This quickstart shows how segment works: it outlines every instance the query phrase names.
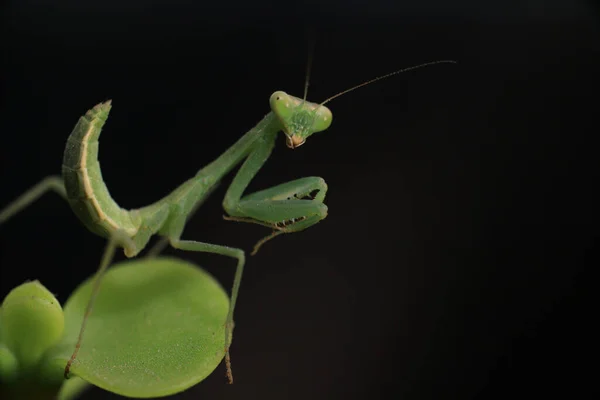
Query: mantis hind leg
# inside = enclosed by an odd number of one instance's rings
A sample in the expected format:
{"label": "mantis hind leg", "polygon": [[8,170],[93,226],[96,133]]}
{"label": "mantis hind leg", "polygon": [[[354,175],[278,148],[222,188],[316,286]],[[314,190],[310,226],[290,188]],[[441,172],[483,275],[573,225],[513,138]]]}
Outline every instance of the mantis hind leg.
{"label": "mantis hind leg", "polygon": [[323,179],[318,177],[306,177],[278,185],[243,197],[234,207],[227,210],[231,216],[224,216],[224,219],[233,221],[254,223],[272,228],[274,232],[257,242],[252,253],[253,256],[264,243],[281,234],[301,231],[317,223],[327,216],[327,206],[323,203],[327,189],[327,185]]}
{"label": "mantis hind leg", "polygon": [[[169,245],[170,239],[168,236],[162,236],[145,255],[146,258],[155,258]],[[195,204],[190,212],[187,216],[186,223],[190,220],[207,199],[215,190],[220,184],[220,180],[208,190],[203,198]]]}
{"label": "mantis hind leg", "polygon": [[125,232],[118,230],[120,231],[113,232],[108,242],[106,247],[98,269],[94,278],[90,299],[86,307],[83,320],[74,350],[65,368],[64,373],[65,379],[69,379],[70,369],[77,356],[82,343],[83,337],[88,320],[91,313],[100,288],[100,284],[104,275],[114,256],[117,247],[135,246],[131,239],[127,236]]}
{"label": "mantis hind leg", "polygon": [[180,217],[178,223],[174,224],[168,236],[170,244],[173,248],[187,251],[202,252],[224,255],[236,259],[237,263],[231,295],[229,309],[225,324],[225,360],[227,372],[227,377],[230,384],[233,384],[233,379],[229,349],[232,341],[234,324],[233,316],[242,277],[245,260],[245,255],[243,250],[226,246],[187,240],[181,240],[180,236],[186,221],[185,217]]}
{"label": "mantis hind leg", "polygon": [[0,224],[5,222],[20,211],[28,206],[35,201],[45,193],[50,190],[52,190],[59,194],[62,198],[66,199],[66,190],[61,176],[49,176],[41,181],[25,192],[0,211]]}

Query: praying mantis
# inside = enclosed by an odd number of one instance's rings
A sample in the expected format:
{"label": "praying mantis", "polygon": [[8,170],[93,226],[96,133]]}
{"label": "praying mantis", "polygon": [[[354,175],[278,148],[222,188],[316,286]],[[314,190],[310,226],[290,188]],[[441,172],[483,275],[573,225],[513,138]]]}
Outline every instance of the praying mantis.
{"label": "praying mantis", "polygon": [[103,274],[111,263],[116,248],[122,248],[126,257],[135,257],[147,246],[152,236],[157,235],[163,238],[148,254],[155,257],[166,244],[180,250],[218,254],[238,260],[225,325],[225,359],[229,384],[233,382],[229,350],[233,336],[234,312],[245,263],[245,254],[242,249],[221,245],[183,239],[181,235],[189,218],[227,174],[242,162],[240,168],[227,189],[222,205],[227,214],[226,220],[259,224],[272,229],[272,233],[256,243],[251,255],[255,254],[264,243],[282,234],[303,231],[327,217],[328,209],[324,202],[327,190],[327,183],[321,177],[304,177],[246,195],[245,190],[272,153],[278,132],[283,132],[288,148],[295,149],[304,144],[311,135],[328,129],[332,122],[332,112],[324,105],[333,99],[358,88],[399,73],[435,64],[456,62],[449,60],[441,60],[405,68],[373,79],[341,92],[320,103],[306,101],[308,86],[308,73],[303,98],[295,97],[281,91],[274,92],[269,99],[271,111],[258,123],[221,155],[163,198],[147,206],[129,210],[120,207],[112,198],[103,180],[98,159],[99,137],[109,115],[112,105],[110,100],[96,105],[80,118],[67,140],[63,157],[62,176],[48,176],[0,211],[0,225],[49,191],[54,191],[67,201],[79,219],[91,232],[108,239],[94,282],[92,293],[72,356],[65,367],[64,376],[68,379],[71,366],[75,361]]}

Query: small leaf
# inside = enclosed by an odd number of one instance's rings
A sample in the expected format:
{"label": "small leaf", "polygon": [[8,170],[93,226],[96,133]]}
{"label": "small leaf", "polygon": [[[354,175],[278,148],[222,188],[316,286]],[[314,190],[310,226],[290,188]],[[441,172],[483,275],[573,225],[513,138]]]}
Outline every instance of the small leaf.
{"label": "small leaf", "polygon": [[59,341],[63,332],[64,324],[64,318],[61,306],[55,297],[41,284],[37,281],[32,281],[21,285],[13,289],[5,298],[2,304],[0,316],[2,320],[0,326],[2,339],[7,348],[14,354],[19,363],[19,369],[26,370],[33,368],[48,349]]}
{"label": "small leaf", "polygon": [[[110,268],[104,278],[84,335],[82,344],[76,360],[71,369],[71,373],[106,390],[129,397],[158,397],[180,392],[203,380],[217,367],[224,356],[224,327],[229,305],[228,295],[214,278],[195,265],[178,259],[162,257],[122,262]],[[91,293],[91,279],[79,286],[64,306],[66,326],[64,339],[46,358],[46,362],[57,368],[64,368],[74,348],[85,309]]]}

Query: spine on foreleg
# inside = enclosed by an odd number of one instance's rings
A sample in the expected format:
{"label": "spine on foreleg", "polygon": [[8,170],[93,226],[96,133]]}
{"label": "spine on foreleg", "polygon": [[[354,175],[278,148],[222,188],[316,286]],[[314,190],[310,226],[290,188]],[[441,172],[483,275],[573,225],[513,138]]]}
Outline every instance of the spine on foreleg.
{"label": "spine on foreleg", "polygon": [[112,198],[103,180],[98,159],[99,136],[110,111],[112,102],[108,101],[95,106],[79,119],[67,141],[64,154],[62,172],[68,200],[74,212],[85,226],[93,232],[104,237],[109,237],[110,233],[118,229],[123,229],[130,235],[134,235],[137,229],[128,212],[120,207]]}

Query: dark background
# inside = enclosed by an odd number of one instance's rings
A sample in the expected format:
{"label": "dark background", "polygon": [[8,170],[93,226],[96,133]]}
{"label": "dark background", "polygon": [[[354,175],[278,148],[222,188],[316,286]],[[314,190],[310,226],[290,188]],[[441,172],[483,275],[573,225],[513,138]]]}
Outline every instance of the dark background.
{"label": "dark background", "polygon": [[[505,398],[517,394],[537,398],[551,394],[571,397],[585,395],[593,388],[596,338],[591,331],[597,313],[591,304],[591,282],[583,269],[593,244],[590,235],[596,149],[584,139],[599,132],[593,121],[599,105],[594,79],[600,70],[599,10],[585,1],[328,1],[320,2],[232,1],[226,2],[109,0],[101,2],[6,1],[1,11],[0,207],[45,176],[60,172],[64,142],[79,116],[98,102],[113,98],[113,109],[101,141],[102,172],[113,197],[125,208],[139,207],[158,199],[228,147],[267,113],[269,94],[278,89],[302,96],[310,29],[317,33],[309,98],[316,102],[362,81],[406,66],[439,59],[456,59],[459,65],[441,65],[403,74],[332,101],[334,121],[329,131],[315,135],[297,151],[287,149],[281,136],[274,153],[251,186],[252,191],[303,176],[320,175],[328,182],[329,217],[307,231],[274,239],[248,261],[240,295],[232,353],[236,384],[225,386],[223,365],[197,386],[173,398],[349,399],[376,398]],[[38,279],[64,302],[78,283],[95,272],[105,241],[84,230],[63,200],[52,193],[0,228],[0,297],[25,280]],[[268,229],[221,220],[224,184],[188,225],[183,237],[249,249]],[[167,251],[203,265],[229,289],[235,263],[225,257]],[[117,398],[94,388],[84,398]]]}

